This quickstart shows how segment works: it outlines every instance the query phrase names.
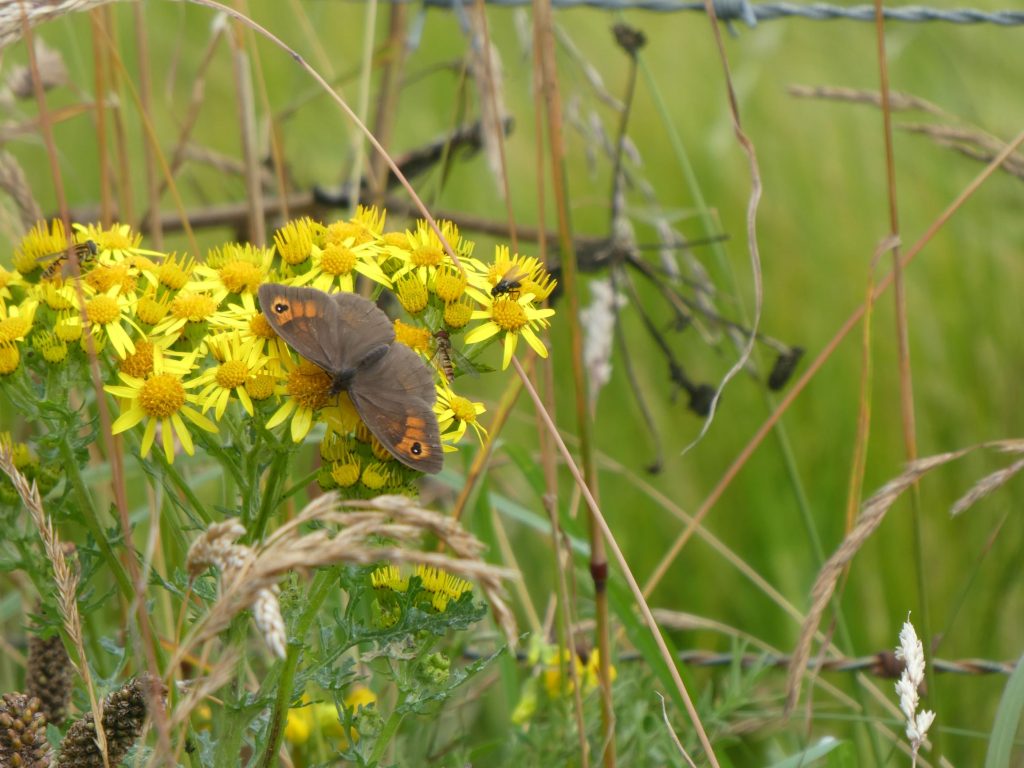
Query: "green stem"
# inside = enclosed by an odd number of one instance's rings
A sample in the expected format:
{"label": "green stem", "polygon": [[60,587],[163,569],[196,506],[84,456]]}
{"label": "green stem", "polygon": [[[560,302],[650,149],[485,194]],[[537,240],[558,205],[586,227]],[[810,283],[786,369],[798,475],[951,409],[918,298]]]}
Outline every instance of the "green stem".
{"label": "green stem", "polygon": [[165,478],[169,479],[172,485],[186,497],[191,507],[207,527],[213,520],[212,516],[207,512],[204,506],[190,486],[166,459],[162,452],[155,449],[152,454],[159,462]]}
{"label": "green stem", "polygon": [[[257,542],[262,540],[270,514],[279,502],[279,490],[287,473],[288,464],[291,456],[290,451],[283,450],[278,452],[272,463],[260,506],[259,516],[252,531],[252,540]],[[250,495],[255,494],[256,488],[249,488]]]}
{"label": "green stem", "polygon": [[295,623],[292,635],[293,640],[288,644],[288,654],[278,681],[274,711],[271,716],[269,738],[262,757],[259,764],[260,768],[267,768],[276,764],[276,755],[279,748],[291,702],[291,693],[300,654],[304,646],[303,639],[307,634],[321,606],[333,589],[335,569],[326,569],[318,572],[314,578],[304,609]]}
{"label": "green stem", "polygon": [[305,476],[301,478],[281,494],[281,501],[285,500],[302,491],[312,482],[316,480],[321,470],[317,469],[312,471]]}
{"label": "green stem", "polygon": [[[131,582],[120,560],[114,552],[99,521],[88,490],[82,478],[79,466],[68,438],[71,433],[70,428],[64,438],[58,443],[65,473],[78,501],[79,518],[93,537],[105,558],[125,599],[130,601],[134,598]],[[131,546],[131,541],[125,541],[124,546]]]}
{"label": "green stem", "polygon": [[371,766],[378,764],[382,758],[384,752],[388,747],[404,717],[399,711],[397,704],[395,708],[391,713],[384,725],[376,741],[368,762]]}

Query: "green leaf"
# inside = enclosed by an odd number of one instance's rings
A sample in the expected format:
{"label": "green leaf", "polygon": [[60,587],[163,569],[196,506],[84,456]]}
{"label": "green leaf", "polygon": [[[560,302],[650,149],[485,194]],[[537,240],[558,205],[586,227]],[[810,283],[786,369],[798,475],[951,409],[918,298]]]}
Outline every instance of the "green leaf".
{"label": "green leaf", "polygon": [[1016,734],[1019,728],[1024,710],[1024,657],[1018,663],[1014,672],[1009,678],[996,714],[985,762],[985,768],[999,768],[1010,765],[1011,755]]}
{"label": "green leaf", "polygon": [[[846,743],[829,736],[825,736],[817,744],[772,764],[767,768],[809,768],[827,755],[834,752]],[[828,760],[824,765],[841,765],[846,762],[842,758],[839,762]],[[832,757],[841,757],[847,750],[843,750],[837,753]]]}

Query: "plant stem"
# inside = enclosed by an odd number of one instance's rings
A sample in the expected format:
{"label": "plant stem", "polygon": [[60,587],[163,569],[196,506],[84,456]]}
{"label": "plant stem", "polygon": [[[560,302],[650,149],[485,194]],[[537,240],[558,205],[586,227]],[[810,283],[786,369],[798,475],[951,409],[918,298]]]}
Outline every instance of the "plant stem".
{"label": "plant stem", "polygon": [[[69,440],[71,431],[69,430],[59,444],[59,448],[65,474],[73,489],[78,502],[79,517],[102,551],[121,592],[125,599],[130,602],[133,598],[131,582],[121,562],[114,552],[99,521],[88,490],[82,478],[79,467]],[[125,541],[124,546],[131,546],[131,541]]]}
{"label": "plant stem", "polygon": [[259,763],[260,768],[267,768],[276,764],[275,757],[281,741],[291,700],[291,693],[299,658],[304,645],[303,641],[320,608],[333,586],[336,569],[326,569],[318,572],[314,578],[302,612],[295,623],[294,630],[291,634],[293,641],[288,644],[288,654],[277,683],[277,695],[270,723],[270,735],[262,757]]}

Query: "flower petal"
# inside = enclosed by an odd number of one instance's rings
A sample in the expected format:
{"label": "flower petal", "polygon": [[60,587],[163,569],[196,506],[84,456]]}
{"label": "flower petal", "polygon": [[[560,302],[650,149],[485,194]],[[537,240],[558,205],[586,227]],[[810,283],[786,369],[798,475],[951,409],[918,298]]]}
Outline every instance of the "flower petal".
{"label": "flower petal", "polygon": [[519,333],[510,332],[505,334],[503,361],[502,366],[502,370],[507,369],[509,365],[516,348]]}
{"label": "flower petal", "polygon": [[465,338],[465,343],[470,344],[477,343],[485,340],[500,332],[502,328],[492,321],[490,321],[479,326],[468,333]]}
{"label": "flower petal", "polygon": [[145,411],[137,404],[133,404],[129,409],[125,411],[115,420],[111,426],[111,430],[112,434],[118,434],[127,430],[137,425],[146,415]]}
{"label": "flower petal", "polygon": [[547,358],[548,354],[547,350],[540,338],[528,327],[524,327],[521,331],[522,334],[534,351],[542,358]]}

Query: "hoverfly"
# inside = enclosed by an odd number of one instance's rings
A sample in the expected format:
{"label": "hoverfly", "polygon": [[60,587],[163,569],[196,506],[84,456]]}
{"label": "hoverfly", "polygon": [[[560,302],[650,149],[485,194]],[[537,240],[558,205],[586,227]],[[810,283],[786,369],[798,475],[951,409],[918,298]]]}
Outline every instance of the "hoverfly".
{"label": "hoverfly", "polygon": [[434,333],[435,345],[434,359],[437,366],[444,375],[449,384],[453,383],[457,375],[456,370],[460,373],[468,373],[474,376],[478,375],[481,369],[464,354],[454,347],[447,329],[440,329]]}
{"label": "hoverfly", "polygon": [[[43,279],[50,279],[60,272],[62,268],[69,265],[68,250],[63,250],[44,255],[38,258],[37,262],[45,265],[42,274]],[[76,254],[80,267],[84,267],[94,261],[100,249],[93,240],[89,239],[81,243],[74,244],[71,249]]]}

